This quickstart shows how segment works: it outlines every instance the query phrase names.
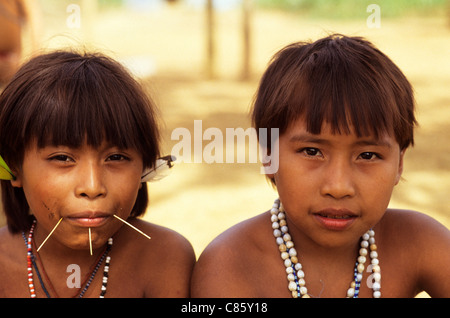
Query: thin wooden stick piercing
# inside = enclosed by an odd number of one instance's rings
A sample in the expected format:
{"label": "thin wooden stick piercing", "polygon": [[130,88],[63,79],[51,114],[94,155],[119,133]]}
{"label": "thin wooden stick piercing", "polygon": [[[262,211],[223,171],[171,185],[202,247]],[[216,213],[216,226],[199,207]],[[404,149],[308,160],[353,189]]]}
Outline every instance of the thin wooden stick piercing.
{"label": "thin wooden stick piercing", "polygon": [[88,228],[89,236],[90,253],[91,257],[93,255],[92,248],[92,243],[91,232],[91,228]]}
{"label": "thin wooden stick piercing", "polygon": [[37,250],[38,253],[39,251],[46,242],[56,229],[60,223],[63,219],[62,217],[61,217],[55,226],[46,238],[42,243]]}
{"label": "thin wooden stick piercing", "polygon": [[112,215],[116,218],[132,228],[144,236],[149,239],[151,239],[151,237],[144,233],[140,230],[138,229],[134,226],[129,223],[116,215]]}

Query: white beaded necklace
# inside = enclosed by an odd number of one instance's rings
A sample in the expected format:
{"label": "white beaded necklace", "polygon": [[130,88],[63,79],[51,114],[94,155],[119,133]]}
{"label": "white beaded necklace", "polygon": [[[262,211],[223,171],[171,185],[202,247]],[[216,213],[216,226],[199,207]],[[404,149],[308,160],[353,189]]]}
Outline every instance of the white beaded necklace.
{"label": "white beaded necklace", "polygon": [[[298,261],[297,252],[288,231],[285,212],[279,199],[276,199],[271,210],[271,217],[273,232],[283,260],[286,268],[288,282],[288,288],[292,293],[292,298],[310,298],[306,287],[305,276],[301,263]],[[366,259],[368,252],[371,259],[372,282],[368,282],[373,291],[373,298],[381,298],[381,273],[375,241],[373,230],[370,230],[361,237],[361,246],[354,271],[354,279],[351,283],[347,293],[347,298],[357,298],[359,294],[359,288],[362,280]],[[368,251],[369,247],[370,253]]]}

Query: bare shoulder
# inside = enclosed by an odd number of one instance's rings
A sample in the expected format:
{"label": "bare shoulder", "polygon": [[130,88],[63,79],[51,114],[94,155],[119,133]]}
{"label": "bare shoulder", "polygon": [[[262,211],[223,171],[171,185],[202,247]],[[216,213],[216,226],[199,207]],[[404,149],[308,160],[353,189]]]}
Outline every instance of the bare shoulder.
{"label": "bare shoulder", "polygon": [[7,241],[11,239],[11,235],[6,226],[0,228],[0,251],[3,251],[3,247],[4,249],[6,245],[7,247]]}
{"label": "bare shoulder", "polygon": [[24,247],[25,246],[25,242],[21,236],[20,234],[13,234],[9,231],[7,227],[6,226],[1,228],[0,229],[0,255],[2,255],[2,258],[8,257],[8,256],[16,254],[17,250],[21,250],[20,248]]}
{"label": "bare shoulder", "polygon": [[406,266],[414,270],[416,286],[417,291],[425,291],[433,297],[450,297],[450,272],[446,269],[450,261],[450,232],[448,228],[433,218],[423,213],[407,210],[388,210],[380,223],[382,227],[383,243],[386,249],[390,249],[393,255],[396,250],[398,260],[403,258]]}
{"label": "bare shoulder", "polygon": [[[144,240],[147,244],[151,244],[153,248],[158,250],[163,249],[168,253],[169,252],[177,254],[179,256],[184,255],[188,257],[188,258],[195,257],[192,246],[188,240],[183,236],[177,232],[171,229],[151,223],[145,221],[143,220],[137,219],[131,222],[135,227],[139,229],[151,237],[151,240]],[[135,232],[134,234],[140,235]]]}
{"label": "bare shoulder", "polygon": [[191,293],[192,297],[249,297],[252,293],[252,277],[258,277],[258,273],[264,266],[266,251],[273,243],[271,231],[270,220],[266,212],[257,216],[237,224],[222,233],[211,242],[205,249],[199,258],[194,270],[191,286]]}
{"label": "bare shoulder", "polygon": [[24,240],[20,234],[12,234],[5,226],[0,229],[0,273],[0,298],[7,297],[20,297],[22,291],[19,284],[16,283],[23,277],[25,268],[23,265],[26,258],[26,246]]}
{"label": "bare shoulder", "polygon": [[438,240],[440,239],[445,241],[450,239],[450,231],[442,224],[435,219],[423,213],[411,210],[389,209],[386,213],[382,220],[384,232],[389,233],[398,237],[400,233],[408,236],[410,240],[416,241],[420,240],[423,244],[427,244],[428,241]]}
{"label": "bare shoulder", "polygon": [[150,240],[129,227],[124,226],[121,230],[121,235],[124,239],[125,243],[123,249],[129,248],[132,251],[123,253],[128,255],[127,262],[129,264],[132,259],[135,266],[133,269],[140,273],[139,278],[141,282],[147,282],[145,289],[145,297],[189,297],[189,287],[191,274],[196,260],[194,251],[191,244],[185,237],[173,230],[138,219],[130,222],[137,228],[152,238]]}

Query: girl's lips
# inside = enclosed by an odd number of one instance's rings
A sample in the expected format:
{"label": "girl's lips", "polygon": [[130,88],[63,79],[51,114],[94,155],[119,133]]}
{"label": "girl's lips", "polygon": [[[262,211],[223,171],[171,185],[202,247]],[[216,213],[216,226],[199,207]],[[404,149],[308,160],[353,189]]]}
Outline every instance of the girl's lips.
{"label": "girl's lips", "polygon": [[356,214],[348,210],[344,210],[326,209],[328,210],[323,210],[313,214],[316,220],[324,227],[329,230],[338,231],[342,231],[346,229],[356,220],[357,216]]}
{"label": "girl's lips", "polygon": [[111,216],[110,214],[101,212],[83,212],[81,213],[76,213],[65,217],[66,220],[79,226],[86,227],[97,227],[101,226],[107,222],[107,221]]}

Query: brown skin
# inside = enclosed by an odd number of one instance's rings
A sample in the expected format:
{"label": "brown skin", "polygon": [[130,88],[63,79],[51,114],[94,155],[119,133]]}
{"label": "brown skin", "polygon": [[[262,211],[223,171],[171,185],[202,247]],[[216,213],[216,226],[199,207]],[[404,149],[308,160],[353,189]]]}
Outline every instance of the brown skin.
{"label": "brown skin", "polygon": [[[231,228],[214,240],[202,254],[194,270],[191,289],[191,297],[224,297],[279,298],[291,297],[282,260],[273,236],[271,227],[270,214],[266,212]],[[450,259],[448,250],[450,237],[447,229],[433,219],[421,213],[404,210],[388,210],[375,228],[382,278],[382,298],[413,297],[425,289],[432,297],[449,297],[450,292],[449,274],[446,265]],[[357,254],[356,247],[349,252],[342,255],[333,251],[322,253],[297,248],[305,273],[306,286],[311,297],[344,297],[352,279],[353,269]],[[372,292],[365,283],[370,274],[365,270],[359,297],[372,297]],[[300,245],[296,236],[292,235],[296,246]]]}
{"label": "brown skin", "polygon": [[[145,298],[174,297],[188,297],[191,272],[195,262],[195,257],[190,243],[180,235],[168,229],[139,220],[130,222],[153,238],[149,240],[124,224],[120,226],[120,221],[114,220],[121,229],[113,236],[114,242],[110,255],[111,259],[106,298],[119,297]],[[2,269],[0,276],[0,297],[30,297],[27,281],[26,260],[26,247],[21,234],[12,235],[5,227],[0,230],[0,265]],[[51,237],[39,253],[50,281],[59,297],[72,297],[79,294],[80,289],[68,288],[66,282],[71,273],[66,271],[68,265],[73,264],[80,265],[82,282],[90,269],[104,249],[103,247],[94,250],[92,257],[89,253],[89,249],[78,251],[69,250],[56,252],[51,249]],[[103,266],[101,266],[84,297],[99,298]],[[34,278],[37,297],[46,297],[35,274]],[[49,288],[47,280],[45,286]],[[50,296],[55,297],[53,292]]]}
{"label": "brown skin", "polygon": [[[404,152],[389,134],[377,139],[368,136],[359,138],[354,134],[343,135],[332,134],[328,125],[324,124],[321,134],[313,136],[306,131],[304,123],[301,119],[291,125],[279,140],[279,171],[273,175],[280,198],[286,210],[288,227],[305,273],[306,286],[311,297],[344,297],[353,277],[353,270],[359,248],[359,239],[369,228],[374,228],[381,269],[382,297],[413,297],[423,289],[433,297],[450,297],[450,275],[446,268],[450,258],[450,232],[440,223],[418,212],[386,209],[394,186],[398,183],[402,173]],[[266,212],[229,229],[212,242],[201,255],[193,273],[191,291],[192,297],[292,297],[288,289],[285,268],[274,238],[270,218],[270,213]],[[317,218],[317,212],[332,208],[350,211],[355,221],[343,230],[328,229]],[[372,297],[372,292],[366,282],[370,274],[365,271],[359,297]]]}
{"label": "brown skin", "polygon": [[[59,219],[63,220],[42,248],[39,253],[49,281],[45,282],[47,288],[52,284],[55,290],[50,290],[52,297],[72,297],[80,291],[67,286],[67,278],[72,274],[65,271],[68,265],[75,264],[80,265],[81,281],[89,274],[99,255],[103,253],[108,238],[113,236],[114,242],[110,255],[111,259],[109,277],[106,297],[188,297],[191,272],[195,262],[195,256],[191,245],[185,238],[171,230],[139,220],[132,220],[132,224],[153,238],[149,240],[111,215],[116,214],[123,219],[128,218],[140,187],[140,179],[143,169],[142,158],[134,149],[121,150],[104,142],[97,150],[87,145],[75,149],[66,147],[46,147],[39,149],[34,144],[26,150],[22,168],[13,171],[17,178],[11,184],[16,187],[22,187],[26,195],[30,208],[37,220],[34,236],[36,248],[40,245],[55,226]],[[26,268],[26,247],[21,234],[13,235],[4,227],[0,232],[0,266],[3,270],[0,274],[0,297],[29,297]],[[71,219],[76,213],[85,213],[85,211],[98,211],[107,215],[101,224],[90,226]],[[84,297],[98,297],[100,292],[103,265],[87,291]],[[46,297],[35,274],[36,293],[38,297]],[[93,257],[89,252],[88,227],[92,231]],[[40,272],[45,272],[41,265]]]}

